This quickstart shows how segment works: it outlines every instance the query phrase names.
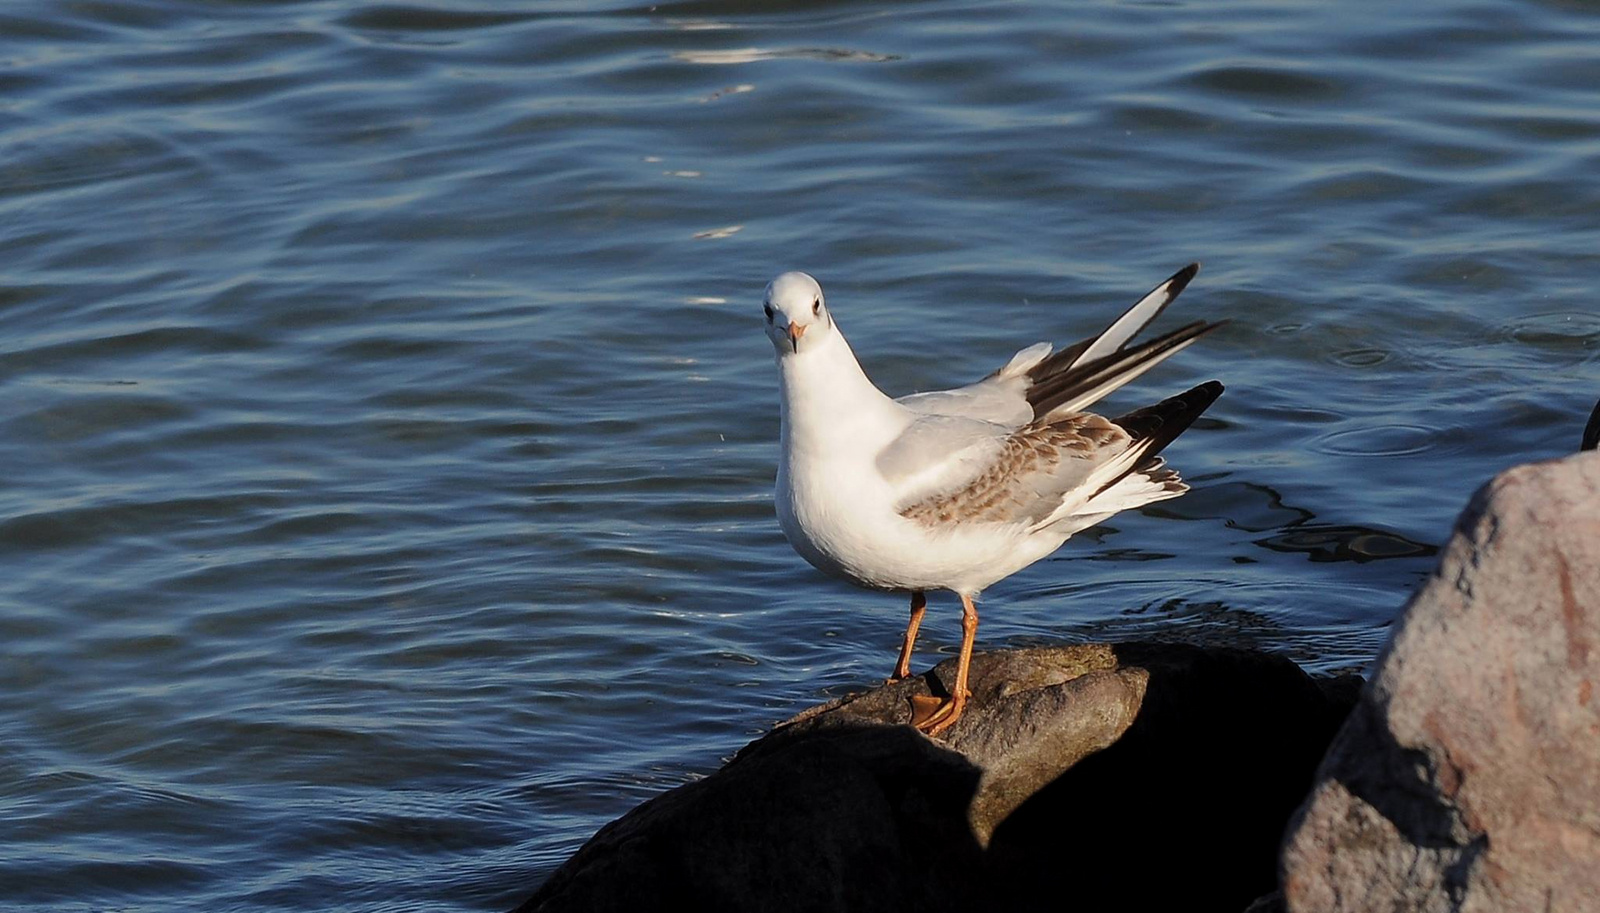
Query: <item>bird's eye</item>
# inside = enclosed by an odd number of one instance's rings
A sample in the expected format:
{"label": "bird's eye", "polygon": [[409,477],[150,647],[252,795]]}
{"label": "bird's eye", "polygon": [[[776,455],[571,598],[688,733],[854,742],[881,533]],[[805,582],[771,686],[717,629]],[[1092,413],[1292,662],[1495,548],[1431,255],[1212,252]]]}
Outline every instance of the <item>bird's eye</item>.
{"label": "bird's eye", "polygon": [[820,315],[822,303],[820,298],[814,299],[813,310],[813,315]]}
{"label": "bird's eye", "polygon": [[770,324],[774,318],[774,309],[769,305],[764,305],[764,309],[766,320]]}

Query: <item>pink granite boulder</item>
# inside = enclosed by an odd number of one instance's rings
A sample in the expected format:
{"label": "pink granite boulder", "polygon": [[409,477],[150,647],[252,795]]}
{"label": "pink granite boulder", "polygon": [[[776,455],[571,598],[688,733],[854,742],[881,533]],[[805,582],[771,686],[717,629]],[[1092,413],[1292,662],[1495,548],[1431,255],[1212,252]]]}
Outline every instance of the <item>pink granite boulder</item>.
{"label": "pink granite boulder", "polygon": [[1323,762],[1316,785],[1291,826],[1282,856],[1282,900],[1291,913],[1391,911],[1541,911],[1575,913],[1600,910],[1600,451],[1509,469],[1480,490],[1461,517],[1437,569],[1405,610],[1372,678]]}

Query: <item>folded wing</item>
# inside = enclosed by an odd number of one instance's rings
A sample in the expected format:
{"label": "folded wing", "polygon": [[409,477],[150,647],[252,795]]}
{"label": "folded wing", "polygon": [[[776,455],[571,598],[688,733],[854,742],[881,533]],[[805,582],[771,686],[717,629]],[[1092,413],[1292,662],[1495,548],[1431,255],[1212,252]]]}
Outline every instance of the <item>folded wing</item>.
{"label": "folded wing", "polygon": [[1091,517],[1097,520],[1116,511],[1175,496],[1187,490],[1174,471],[1165,468],[1158,454],[1214,402],[1224,388],[1213,380],[1172,398],[1112,420],[1088,413],[1078,413],[1042,422],[1033,422],[990,442],[988,448],[964,447],[968,457],[959,467],[951,465],[947,485],[930,485],[928,477],[905,493],[897,508],[902,516],[930,527],[951,528],[966,524],[1019,524],[1035,530],[1062,524],[1077,529],[1088,523],[1071,524],[1073,518]]}

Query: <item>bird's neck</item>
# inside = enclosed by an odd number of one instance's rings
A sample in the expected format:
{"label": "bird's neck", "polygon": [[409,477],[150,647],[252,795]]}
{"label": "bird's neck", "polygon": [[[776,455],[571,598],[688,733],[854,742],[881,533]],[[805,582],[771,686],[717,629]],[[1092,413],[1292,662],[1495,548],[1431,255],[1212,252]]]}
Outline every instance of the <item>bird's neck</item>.
{"label": "bird's neck", "polygon": [[909,422],[905,409],[877,389],[864,373],[842,333],[835,327],[826,339],[796,355],[779,358],[782,399],[782,448],[790,458],[806,453],[822,457],[844,449],[858,454],[862,448],[881,448],[899,434]]}

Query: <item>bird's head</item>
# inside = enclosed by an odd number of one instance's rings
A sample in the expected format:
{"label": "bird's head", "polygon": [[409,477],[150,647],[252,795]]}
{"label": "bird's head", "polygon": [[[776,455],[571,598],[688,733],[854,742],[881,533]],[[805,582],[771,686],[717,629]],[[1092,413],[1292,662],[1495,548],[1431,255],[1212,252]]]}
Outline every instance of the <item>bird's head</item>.
{"label": "bird's head", "polygon": [[827,309],[820,286],[810,275],[802,272],[787,272],[778,276],[767,285],[763,302],[766,331],[780,358],[786,355],[797,355],[802,347],[813,347],[833,332],[833,323]]}

